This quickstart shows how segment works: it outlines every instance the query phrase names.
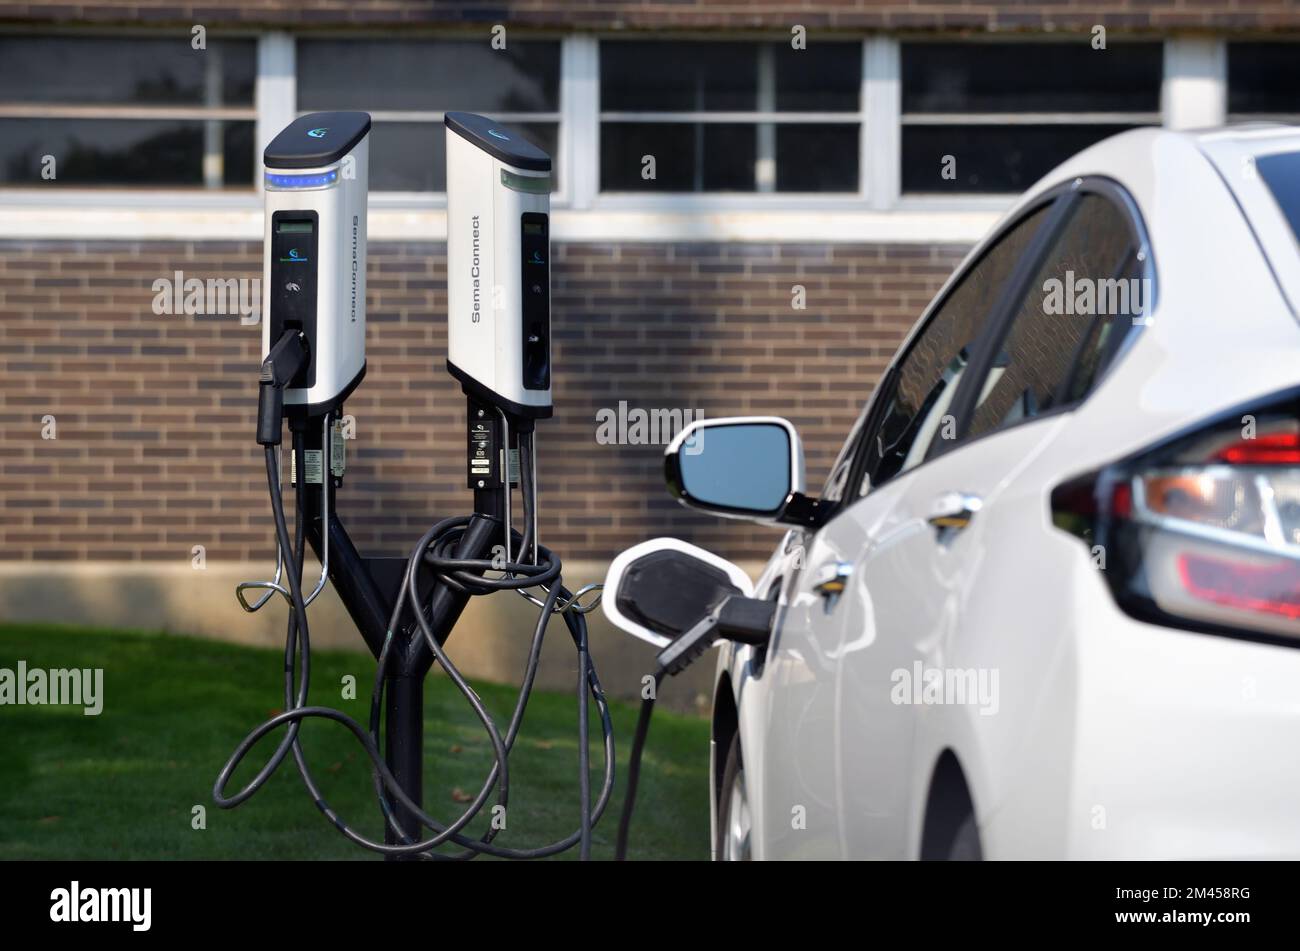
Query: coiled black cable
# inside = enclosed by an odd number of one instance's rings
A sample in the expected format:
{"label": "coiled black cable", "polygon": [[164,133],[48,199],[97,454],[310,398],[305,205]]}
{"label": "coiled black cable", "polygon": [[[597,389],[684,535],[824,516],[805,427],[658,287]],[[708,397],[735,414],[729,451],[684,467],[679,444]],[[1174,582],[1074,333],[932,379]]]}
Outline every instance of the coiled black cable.
{"label": "coiled black cable", "polygon": [[[456,558],[455,553],[470,517],[445,519],[426,532],[410,556],[377,665],[368,731],[341,710],[306,705],[310,679],[310,639],[300,581],[305,553],[303,488],[304,444],[301,431],[295,427],[293,441],[296,474],[297,518],[295,543],[290,546],[274,446],[266,446],[267,475],[278,544],[285,558],[292,608],[287,626],[285,660],[285,711],[259,725],[242,740],[215,779],[213,799],[221,808],[231,808],[251,798],[292,750],[298,772],[318,809],[352,842],[382,854],[460,861],[483,853],[504,858],[532,859],[554,855],[579,843],[581,858],[589,858],[591,829],[608,804],[614,781],[613,720],[589,652],[585,619],[575,610],[561,612],[578,652],[580,804],[580,829],[564,838],[537,848],[518,849],[495,846],[496,824],[476,840],[459,834],[479,813],[495,788],[500,809],[508,804],[508,758],[519,729],[537,671],[544,634],[559,598],[568,604],[573,596],[560,583],[561,562],[531,535],[536,491],[531,479],[532,433],[520,434],[521,468],[524,472],[525,535],[512,534],[504,565],[481,559]],[[400,787],[379,751],[379,730],[383,688],[393,634],[409,610],[435,658],[474,710],[493,745],[494,764],[478,795],[452,823],[445,825],[425,813]],[[421,561],[433,568],[442,584],[471,595],[551,585],[536,625],[520,692],[504,738],[491,716],[440,645],[428,622],[417,583]],[[356,736],[370,760],[376,792],[386,822],[401,844],[379,843],[353,830],[324,799],[307,765],[299,740],[300,722],[311,717],[339,722]],[[235,769],[262,738],[285,724],[289,727],[272,756],[247,785],[232,797],[223,793]],[[588,693],[596,704],[604,736],[605,766],[601,792],[593,808],[590,798],[588,715]],[[415,842],[397,824],[389,794],[435,835]],[[461,846],[462,852],[449,855],[431,851],[448,842]],[[520,558],[531,546],[533,565],[512,558],[518,538]],[[483,572],[503,569],[503,577],[489,578]],[[295,672],[301,662],[301,677],[295,694]]]}

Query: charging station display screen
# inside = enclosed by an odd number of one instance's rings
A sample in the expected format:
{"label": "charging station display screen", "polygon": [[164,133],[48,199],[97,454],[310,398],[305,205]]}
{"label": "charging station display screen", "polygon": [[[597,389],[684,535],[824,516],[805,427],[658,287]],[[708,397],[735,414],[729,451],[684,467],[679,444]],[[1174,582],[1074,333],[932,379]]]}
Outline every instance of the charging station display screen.
{"label": "charging station display screen", "polygon": [[548,215],[536,212],[526,212],[521,217],[522,292],[523,385],[525,389],[548,389],[550,385],[549,364],[549,262]]}
{"label": "charging station display screen", "polygon": [[314,224],[310,221],[300,221],[282,220],[277,223],[276,228],[276,234],[312,234],[314,230]]}
{"label": "charging station display screen", "polygon": [[[317,217],[315,212],[303,210],[275,212],[272,219],[272,239],[270,243],[270,327],[272,340],[278,340],[286,329],[295,329],[304,332],[310,342],[316,339],[317,278],[318,274]],[[292,387],[309,387],[315,384],[315,364],[313,360],[292,383]]]}

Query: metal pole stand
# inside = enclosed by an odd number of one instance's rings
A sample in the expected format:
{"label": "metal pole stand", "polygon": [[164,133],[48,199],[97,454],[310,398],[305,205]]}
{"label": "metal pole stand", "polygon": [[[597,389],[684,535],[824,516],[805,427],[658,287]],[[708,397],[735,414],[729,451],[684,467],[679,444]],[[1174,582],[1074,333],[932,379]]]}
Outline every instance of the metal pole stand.
{"label": "metal pole stand", "polygon": [[[343,481],[342,467],[331,463],[333,426],[341,416],[341,407],[326,416],[308,419],[304,440],[306,453],[319,452],[321,482],[305,481],[303,489],[307,539],[371,653],[378,658],[387,636],[387,626],[398,597],[408,558],[395,556],[368,557],[360,555],[335,511],[335,496]],[[416,621],[412,619],[393,633],[385,682],[386,762],[402,790],[415,802],[422,804],[424,681],[435,658]],[[503,538],[501,489],[483,489],[474,484],[475,510],[455,551],[458,558],[485,560],[492,558],[493,547]],[[426,599],[420,606],[440,646],[446,642],[469,600],[469,593],[455,591],[441,582],[432,570],[421,565],[416,587]],[[408,837],[418,840],[424,836],[418,817],[399,803],[394,803],[396,822]],[[385,842],[396,845],[401,840],[385,823]],[[309,479],[317,470],[312,463],[306,467]]]}

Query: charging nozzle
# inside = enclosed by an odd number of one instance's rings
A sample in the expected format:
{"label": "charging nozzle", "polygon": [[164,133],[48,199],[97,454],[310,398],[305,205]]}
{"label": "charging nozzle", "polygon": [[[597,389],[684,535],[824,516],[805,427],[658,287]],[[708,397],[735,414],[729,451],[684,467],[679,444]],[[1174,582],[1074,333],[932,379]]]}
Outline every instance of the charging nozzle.
{"label": "charging nozzle", "polygon": [[676,675],[688,667],[712,647],[718,637],[742,643],[760,646],[767,643],[778,606],[776,602],[766,601],[740,595],[729,595],[717,609],[678,637],[658,654],[656,660],[658,674]]}
{"label": "charging nozzle", "polygon": [[285,387],[299,375],[310,359],[307,338],[300,330],[286,330],[261,364],[257,429],[257,442],[263,446],[278,446],[281,442],[281,423],[283,412]]}

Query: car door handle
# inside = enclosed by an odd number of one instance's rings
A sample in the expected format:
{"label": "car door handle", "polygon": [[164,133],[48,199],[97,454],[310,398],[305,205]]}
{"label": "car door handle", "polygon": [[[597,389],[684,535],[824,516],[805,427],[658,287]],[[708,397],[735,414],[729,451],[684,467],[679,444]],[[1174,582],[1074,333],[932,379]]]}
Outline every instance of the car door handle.
{"label": "car door handle", "polygon": [[820,568],[811,589],[824,599],[826,612],[831,613],[839,597],[845,590],[853,568],[851,563],[838,561],[824,565]]}
{"label": "car door handle", "polygon": [[941,531],[957,531],[967,527],[976,513],[980,511],[982,504],[981,498],[975,495],[962,492],[953,491],[945,493],[934,500],[927,520],[930,525]]}

